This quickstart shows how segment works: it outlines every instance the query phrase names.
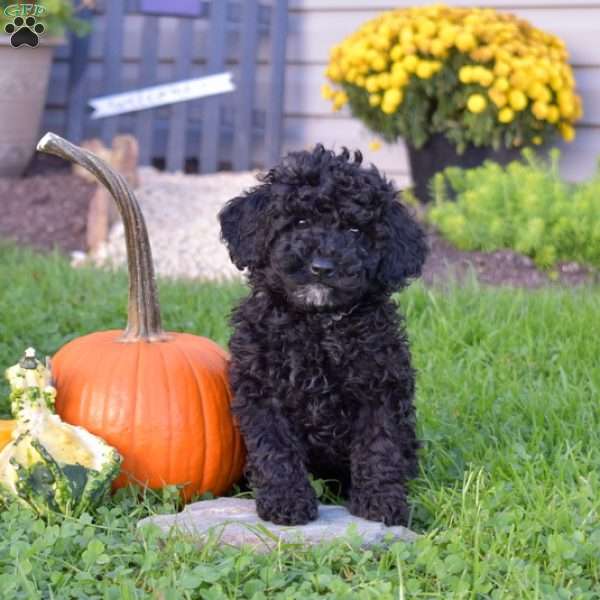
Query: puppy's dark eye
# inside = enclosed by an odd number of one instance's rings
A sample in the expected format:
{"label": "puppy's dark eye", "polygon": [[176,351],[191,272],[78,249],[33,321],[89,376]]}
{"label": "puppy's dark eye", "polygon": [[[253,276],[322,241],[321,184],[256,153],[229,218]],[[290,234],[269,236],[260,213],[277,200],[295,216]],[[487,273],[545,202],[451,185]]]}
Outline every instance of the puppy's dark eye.
{"label": "puppy's dark eye", "polygon": [[361,233],[361,230],[358,228],[356,227],[353,227],[349,228],[349,230],[350,232],[356,235],[357,234]]}
{"label": "puppy's dark eye", "polygon": [[295,223],[296,226],[300,228],[304,228],[308,226],[308,220],[304,219],[298,219]]}

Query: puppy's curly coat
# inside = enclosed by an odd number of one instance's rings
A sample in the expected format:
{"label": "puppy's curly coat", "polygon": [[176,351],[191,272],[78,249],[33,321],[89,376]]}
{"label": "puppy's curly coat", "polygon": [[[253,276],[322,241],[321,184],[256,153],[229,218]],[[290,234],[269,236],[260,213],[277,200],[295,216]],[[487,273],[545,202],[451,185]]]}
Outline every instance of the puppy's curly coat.
{"label": "puppy's curly coat", "polygon": [[247,472],[257,498],[258,515],[277,524],[303,524],[317,517],[317,499],[308,479],[309,472],[318,477],[338,479],[349,493],[349,509],[353,514],[390,525],[407,522],[406,482],[417,473],[417,444],[413,404],[414,378],[407,341],[397,309],[389,296],[420,274],[427,250],[423,231],[398,200],[396,190],[375,167],[363,168],[359,151],[351,158],[346,148],[338,155],[318,145],[314,150],[291,153],[261,178],[263,184],[229,201],[219,215],[223,237],[236,267],[247,270],[252,293],[233,311],[232,326],[230,380],[234,396],[232,408],[244,436],[248,452]]}

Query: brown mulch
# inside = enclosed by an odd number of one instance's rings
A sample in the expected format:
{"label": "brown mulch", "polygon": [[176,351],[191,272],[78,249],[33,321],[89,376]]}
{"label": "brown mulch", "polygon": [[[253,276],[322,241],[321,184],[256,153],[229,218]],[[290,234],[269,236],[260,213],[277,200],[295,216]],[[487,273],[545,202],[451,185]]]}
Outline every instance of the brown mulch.
{"label": "brown mulch", "polygon": [[423,278],[425,282],[430,283],[447,281],[450,277],[459,280],[473,273],[481,283],[493,285],[503,285],[526,288],[537,288],[551,284],[571,287],[585,284],[598,283],[600,279],[598,272],[574,262],[559,263],[553,271],[543,271],[536,267],[532,259],[511,250],[500,250],[492,252],[466,251],[459,250],[432,231],[428,231],[428,239],[430,253],[424,269]]}
{"label": "brown mulch", "polygon": [[[46,159],[33,164],[24,178],[18,179],[0,178],[0,238],[11,239],[18,243],[44,250],[55,248],[66,253],[85,250],[85,228],[88,204],[93,191],[93,185],[70,173],[69,169],[54,161]],[[556,284],[570,287],[587,283],[597,283],[600,279],[598,273],[576,263],[561,263],[552,274],[539,270],[530,258],[509,250],[502,250],[489,253],[460,251],[441,238],[434,231],[429,231],[430,254],[425,267],[423,278],[427,283],[444,282],[451,278],[462,279],[472,273],[476,274],[478,280],[485,284],[535,288],[550,284]]]}
{"label": "brown mulch", "polygon": [[0,178],[0,238],[7,239],[42,250],[57,249],[67,253],[78,250],[83,251],[86,246],[85,240],[88,203],[94,189],[93,185],[72,174],[69,169],[56,164],[50,159],[43,161],[36,161],[23,178]]}

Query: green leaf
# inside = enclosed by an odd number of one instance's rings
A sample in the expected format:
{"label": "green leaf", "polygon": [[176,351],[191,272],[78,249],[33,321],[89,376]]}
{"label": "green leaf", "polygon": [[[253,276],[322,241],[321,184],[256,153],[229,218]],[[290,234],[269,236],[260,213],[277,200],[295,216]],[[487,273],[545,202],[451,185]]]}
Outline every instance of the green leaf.
{"label": "green leaf", "polygon": [[[82,558],[85,565],[89,567],[98,562],[103,553],[105,549],[104,543],[97,539],[92,539],[87,545],[86,550],[82,554]],[[99,564],[106,564],[106,561],[102,562]]]}

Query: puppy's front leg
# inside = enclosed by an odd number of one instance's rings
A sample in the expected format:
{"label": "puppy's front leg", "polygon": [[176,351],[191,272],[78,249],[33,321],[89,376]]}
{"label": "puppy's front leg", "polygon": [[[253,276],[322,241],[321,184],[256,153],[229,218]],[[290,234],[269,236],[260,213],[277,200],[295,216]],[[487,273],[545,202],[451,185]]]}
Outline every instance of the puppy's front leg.
{"label": "puppy's front leg", "polygon": [[273,403],[266,403],[263,398],[259,404],[246,402],[237,395],[233,407],[246,443],[248,453],[247,468],[250,482],[256,493],[256,503],[258,515],[263,519],[277,524],[288,525],[304,524],[318,517],[318,505],[316,495],[309,481],[301,448],[294,433],[290,429],[289,422],[279,414]]}
{"label": "puppy's front leg", "polygon": [[351,453],[351,475],[352,481],[349,510],[353,514],[369,520],[380,521],[387,525],[406,525],[409,513],[406,494],[406,482],[416,474],[416,450],[417,444],[413,428],[408,422],[404,425],[397,423],[390,413],[382,407],[374,410],[364,409],[358,421],[360,425],[353,439]]}

